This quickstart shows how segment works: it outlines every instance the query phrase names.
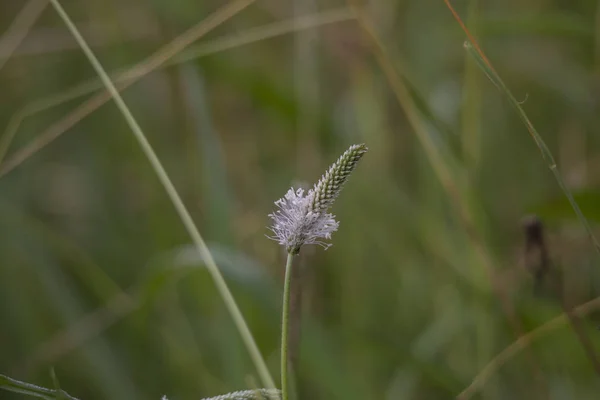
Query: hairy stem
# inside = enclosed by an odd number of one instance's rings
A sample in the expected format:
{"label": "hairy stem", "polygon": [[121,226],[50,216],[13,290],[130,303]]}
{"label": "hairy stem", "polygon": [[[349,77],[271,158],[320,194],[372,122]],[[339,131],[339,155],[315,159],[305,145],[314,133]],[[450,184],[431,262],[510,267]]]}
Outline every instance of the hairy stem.
{"label": "hairy stem", "polygon": [[288,350],[289,322],[290,306],[290,293],[292,272],[293,258],[294,256],[290,253],[288,253],[285,271],[285,277],[283,298],[282,305],[282,321],[281,344],[281,380],[282,400],[288,400],[289,396],[288,383],[288,365],[289,367]]}

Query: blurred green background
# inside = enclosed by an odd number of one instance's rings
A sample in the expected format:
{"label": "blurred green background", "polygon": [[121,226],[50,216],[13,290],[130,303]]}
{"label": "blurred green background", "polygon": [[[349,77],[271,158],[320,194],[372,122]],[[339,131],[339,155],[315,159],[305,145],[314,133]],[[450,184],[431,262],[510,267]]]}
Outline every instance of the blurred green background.
{"label": "blurred green background", "polygon": [[[370,149],[333,209],[341,224],[329,250],[306,246],[298,260],[296,282],[302,308],[294,317],[301,341],[295,356],[301,399],[445,399],[458,395],[496,354],[524,333],[563,313],[559,295],[534,295],[531,276],[523,269],[523,217],[535,212],[545,223],[551,260],[571,306],[600,296],[600,260],[530,135],[504,96],[490,83],[462,47],[466,37],[442,0],[366,1],[363,16],[375,30],[382,52],[342,1],[257,0],[173,58],[169,66],[145,75],[122,94],[168,171],[234,293],[277,382],[281,294],[285,252],[266,236],[274,203],[291,185],[312,184],[350,144],[366,142]],[[0,164],[0,373],[51,388],[50,367],[54,367],[63,389],[81,399],[196,399],[260,385],[255,370],[226,309],[176,213],[120,113],[111,101],[45,144],[49,129],[93,94],[50,104],[97,76],[52,7],[42,0],[0,2],[0,149],[7,150]],[[460,0],[453,3],[554,154],[560,171],[594,228],[600,217],[600,2],[588,0]],[[115,72],[138,63],[226,4],[220,1],[164,0],[67,0],[61,2],[108,71]],[[599,318],[583,317],[579,336],[568,323],[549,331],[494,372],[473,399],[598,399],[600,380],[580,342],[583,336],[600,352]],[[33,142],[39,151],[20,158]],[[0,391],[1,400],[24,397]]]}

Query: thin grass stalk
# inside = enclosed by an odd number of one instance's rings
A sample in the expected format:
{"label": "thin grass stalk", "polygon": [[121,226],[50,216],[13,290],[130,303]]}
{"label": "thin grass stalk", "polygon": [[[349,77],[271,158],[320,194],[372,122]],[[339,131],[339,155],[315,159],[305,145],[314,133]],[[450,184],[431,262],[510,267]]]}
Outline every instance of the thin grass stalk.
{"label": "thin grass stalk", "polygon": [[596,75],[600,75],[600,1],[596,5],[596,9],[594,15],[594,22],[593,26],[595,27],[594,38],[593,36],[594,42],[594,54],[593,52],[594,57],[593,62],[594,60],[594,71]]}
{"label": "thin grass stalk", "polygon": [[[467,400],[472,398],[478,391],[482,389],[490,378],[495,374],[505,365],[522,351],[528,348],[535,342],[541,339],[550,333],[564,326],[569,323],[569,317],[565,312],[535,329],[520,337],[501,351],[483,368],[478,373],[467,387],[457,396],[457,400]],[[600,309],[600,297],[597,298],[573,308],[571,312],[577,317],[582,318]]]}
{"label": "thin grass stalk", "polygon": [[427,131],[424,123],[419,115],[418,108],[411,99],[410,93],[403,80],[403,77],[398,74],[394,66],[387,55],[386,50],[374,29],[371,22],[365,14],[363,10],[357,5],[355,0],[347,0],[354,13],[359,27],[364,33],[369,42],[369,46],[379,65],[391,86],[392,91],[396,96],[398,101],[404,110],[409,123],[413,128],[415,134],[425,152],[429,162],[441,183],[454,199],[457,195],[457,186],[448,166],[448,160],[445,159]]}
{"label": "thin grass stalk", "polygon": [[[338,8],[321,12],[280,21],[249,29],[245,32],[227,35],[221,37],[207,43],[191,47],[187,50],[175,55],[156,68],[160,69],[187,62],[224,51],[272,38],[299,31],[354,19],[354,16],[348,8]],[[26,118],[40,112],[75,99],[103,88],[103,83],[96,77],[86,81],[60,93],[36,100],[26,105],[15,113],[11,118],[0,140],[0,177],[9,172],[49,144],[77,122],[77,120],[70,125],[61,125],[62,130],[47,130],[41,134],[39,139],[19,151],[7,161],[6,166],[1,164],[22,122]],[[142,64],[132,66],[110,73],[113,82],[120,83],[118,87],[120,91],[152,71],[147,68],[138,74],[132,72]],[[97,103],[97,106],[87,108],[85,113],[78,117],[82,119],[104,103]],[[74,119],[67,117],[62,121]],[[107,102],[110,97],[105,97]]]}
{"label": "thin grass stalk", "polygon": [[465,43],[465,47],[468,53],[472,55],[482,70],[494,85],[498,88],[500,92],[506,96],[510,104],[514,107],[527,129],[533,139],[548,167],[552,172],[559,186],[567,198],[571,206],[575,212],[579,221],[583,225],[590,240],[598,256],[600,257],[600,245],[591,228],[590,224],[583,214],[579,206],[565,182],[557,167],[557,164],[551,152],[543,139],[535,128],[522,107],[520,102],[517,100],[496,71],[476,40],[452,6],[448,0],[443,0],[465,33],[468,39]]}
{"label": "thin grass stalk", "polygon": [[57,0],[50,0],[53,6],[77,42],[108,90],[139,143],[174,206],[198,251],[205,263],[226,306],[229,311],[264,385],[270,388],[275,388],[274,382],[269,372],[265,362],[238,306],[201,235],[195,225],[188,211],[161,163],[138,123],[135,119],[113,83],[81,34],[68,15]]}
{"label": "thin grass stalk", "polygon": [[[477,66],[475,62],[469,55],[465,55],[464,75],[463,84],[463,106],[461,116],[461,130],[463,157],[466,166],[468,166],[470,175],[474,175],[480,162],[481,144],[481,114],[482,108],[481,77],[477,70]],[[469,5],[468,20],[470,26],[476,26],[479,16],[479,0],[472,0]]]}
{"label": "thin grass stalk", "polygon": [[[468,208],[469,200],[464,185],[464,180],[456,179],[450,171],[453,170],[448,158],[443,155],[433,141],[428,132],[404,82],[403,78],[397,71],[372,24],[361,8],[356,5],[356,0],[347,0],[355,12],[357,21],[370,43],[371,50],[391,86],[392,91],[406,114],[408,120],[413,129],[416,136],[424,150],[428,160],[457,213],[460,222],[463,226],[477,259],[484,268],[492,287],[493,291],[500,301],[502,309],[514,332],[518,336],[524,334],[522,325],[513,309],[511,301],[504,289],[494,284],[495,278],[495,270],[493,261],[485,248],[485,244],[479,234],[472,213]],[[541,369],[537,363],[532,352],[528,352],[528,359],[541,392],[547,394],[548,390],[543,380]]]}
{"label": "thin grass stalk", "polygon": [[[480,157],[480,131],[482,107],[481,102],[480,76],[476,63],[465,53],[465,59],[463,85],[463,106],[461,112],[461,130],[462,160],[468,172],[468,180],[476,179]],[[485,314],[477,313],[474,315],[475,341],[474,349],[476,349],[475,364],[478,369],[484,366],[492,355],[493,342],[494,338],[489,334],[489,323]],[[479,15],[479,0],[471,0],[468,7],[468,21],[471,26],[475,26]],[[476,308],[481,300],[474,290],[472,301]],[[479,266],[472,262],[473,273],[476,277]]]}
{"label": "thin grass stalk", "polygon": [[12,370],[12,374],[27,374],[36,370],[42,365],[52,364],[65,355],[74,351],[84,344],[86,340],[97,335],[139,308],[142,304],[139,291],[135,286],[116,294],[106,301],[104,305],[80,318],[63,330],[56,333],[37,348],[34,353],[22,359]]}
{"label": "thin grass stalk", "polygon": [[289,359],[288,355],[289,343],[289,327],[290,303],[291,283],[294,254],[288,253],[286,262],[284,288],[282,306],[281,350],[281,382],[282,400],[289,400],[289,378],[288,374],[289,368]]}
{"label": "thin grass stalk", "polygon": [[7,61],[9,60],[13,53],[27,35],[30,30],[43,12],[48,4],[48,0],[30,0],[21,10],[17,16],[13,20],[10,26],[4,35],[0,39],[0,48],[3,52],[0,56],[0,70],[4,67]]}
{"label": "thin grass stalk", "polygon": [[[532,276],[534,284],[533,291],[536,295],[542,293],[548,281],[554,280],[552,270],[557,267],[552,266],[550,260],[551,259],[546,241],[545,229],[540,219],[534,216],[526,219],[523,224],[525,236],[525,267]],[[555,296],[561,305],[565,314],[567,315],[573,331],[577,336],[584,351],[597,373],[600,371],[600,363],[596,355],[594,346],[585,328],[583,321],[572,312],[573,306],[565,289],[563,280],[552,286],[552,295]]]}
{"label": "thin grass stalk", "polygon": [[[134,83],[142,77],[163,65],[168,60],[197,40],[256,1],[257,0],[235,0],[220,8],[202,21],[180,35],[146,59],[125,73],[124,82],[119,85],[119,90],[123,90]],[[19,151],[8,160],[0,166],[0,178],[6,174],[59,137],[70,128],[111,99],[110,93],[103,91],[80,105],[68,115],[52,125],[43,132],[31,143]]]}
{"label": "thin grass stalk", "polygon": [[579,341],[585,353],[597,375],[600,376],[600,360],[599,360],[592,340],[588,334],[583,320],[574,314],[573,311],[572,306],[566,303],[566,299],[561,299],[561,304],[564,312],[568,319],[572,329]]}
{"label": "thin grass stalk", "polygon": [[[318,44],[320,39],[318,30],[298,31],[293,37],[293,84],[294,96],[298,104],[297,116],[295,124],[296,138],[296,157],[298,170],[303,170],[309,173],[317,172],[312,170],[320,164],[319,153],[316,149],[318,141],[318,122],[314,110],[320,110],[320,92],[319,51]],[[295,16],[314,12],[317,8],[317,2],[313,0],[293,0],[292,10]]]}
{"label": "thin grass stalk", "polygon": [[[468,39],[464,46],[467,51],[475,60],[484,73],[488,78],[509,101],[525,125],[528,131],[532,137],[544,160],[553,174],[559,186],[565,195],[576,214],[578,219],[583,226],[598,256],[600,257],[600,246],[594,234],[588,221],[583,214],[578,204],[563,179],[558,169],[557,164],[551,152],[543,139],[535,128],[522,107],[520,102],[517,100],[496,71],[474,37],[450,3],[449,0],[443,0],[462,29],[465,33]],[[565,312],[572,325],[573,329],[585,351],[586,355],[592,363],[597,374],[600,375],[600,363],[594,349],[591,345],[591,341],[586,332],[580,327],[580,323],[570,310],[565,307]]]}
{"label": "thin grass stalk", "polygon": [[60,389],[54,390],[24,382],[0,374],[0,389],[2,389],[10,392],[22,394],[34,397],[50,400],[58,399],[79,400]]}
{"label": "thin grass stalk", "polygon": [[[117,293],[105,301],[102,306],[87,314],[54,335],[44,342],[29,356],[25,358],[13,368],[13,374],[20,375],[29,373],[42,365],[54,364],[57,360],[81,346],[88,340],[118,322],[144,305],[152,295],[148,289],[148,283],[157,277],[158,272],[142,283],[133,285]],[[169,282],[175,283],[187,275],[185,271],[178,271],[170,277]]]}
{"label": "thin grass stalk", "polygon": [[519,101],[515,97],[489,63],[477,49],[472,42],[466,42],[464,46],[467,51],[475,60],[485,74],[490,80],[509,101],[510,105],[514,107],[533,139],[549,169],[551,170],[560,188],[568,200],[578,219],[583,226],[598,256],[600,257],[600,245],[587,219],[582,212],[577,202],[574,198],[571,191],[567,186],[557,166],[557,164],[551,152],[543,139],[527,116]]}

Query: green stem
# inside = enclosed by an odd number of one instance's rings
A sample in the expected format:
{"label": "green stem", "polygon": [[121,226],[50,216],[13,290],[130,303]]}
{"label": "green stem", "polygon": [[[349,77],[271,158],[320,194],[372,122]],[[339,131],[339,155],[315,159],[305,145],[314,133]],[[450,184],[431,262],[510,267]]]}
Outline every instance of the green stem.
{"label": "green stem", "polygon": [[0,374],[0,389],[16,393],[22,394],[47,400],[53,400],[59,398],[71,400],[78,400],[78,399],[59,389],[57,390],[53,390],[17,380],[4,375]]}
{"label": "green stem", "polygon": [[[246,347],[263,383],[268,388],[274,388],[274,382],[251,332],[209,249],[193,221],[191,216],[159,159],[151,145],[112,81],[87,43],[58,0],[50,0],[56,11],[70,31],[115,102],[139,143],[173,205],[212,277],[218,291],[221,296]],[[245,0],[246,5],[253,0]]]}
{"label": "green stem", "polygon": [[288,367],[289,363],[288,356],[288,345],[289,323],[289,315],[290,291],[293,259],[294,255],[290,253],[288,253],[285,271],[285,278],[283,298],[282,323],[281,344],[281,380],[282,400],[288,400],[289,396],[288,381]]}

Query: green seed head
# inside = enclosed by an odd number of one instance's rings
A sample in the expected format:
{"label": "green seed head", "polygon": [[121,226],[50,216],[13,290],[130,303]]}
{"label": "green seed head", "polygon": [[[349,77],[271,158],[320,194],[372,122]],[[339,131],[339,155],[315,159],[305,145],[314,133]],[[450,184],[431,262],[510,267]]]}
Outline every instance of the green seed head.
{"label": "green seed head", "polygon": [[321,213],[327,211],[331,206],[339,194],[343,186],[356,167],[358,162],[368,149],[363,143],[358,145],[353,145],[345,152],[339,158],[328,170],[322,177],[312,190],[313,195],[309,207],[309,211]]}

